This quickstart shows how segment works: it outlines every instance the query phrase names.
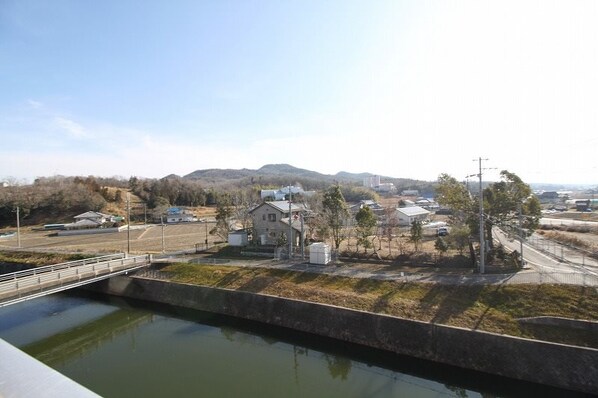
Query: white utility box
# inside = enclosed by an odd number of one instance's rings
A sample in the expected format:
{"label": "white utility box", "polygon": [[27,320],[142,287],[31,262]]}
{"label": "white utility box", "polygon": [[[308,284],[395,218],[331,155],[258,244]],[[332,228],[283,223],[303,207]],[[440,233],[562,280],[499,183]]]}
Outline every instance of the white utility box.
{"label": "white utility box", "polygon": [[328,264],[331,260],[331,253],[330,246],[324,243],[315,243],[309,246],[310,256],[310,264],[315,264],[324,265]]}

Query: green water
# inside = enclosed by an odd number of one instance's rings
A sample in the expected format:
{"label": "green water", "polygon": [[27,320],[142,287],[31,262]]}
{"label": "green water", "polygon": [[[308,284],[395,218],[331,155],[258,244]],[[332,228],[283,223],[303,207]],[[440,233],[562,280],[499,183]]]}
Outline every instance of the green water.
{"label": "green water", "polygon": [[[484,397],[527,395],[518,387],[505,395],[504,380],[491,379],[480,382],[484,377],[399,357],[364,351],[354,347],[299,334],[286,330],[254,325],[206,314],[178,309],[150,308],[129,302],[68,295],[55,295],[0,309],[0,337],[104,397],[362,397],[438,397],[451,396]],[[474,385],[475,390],[461,385]]]}

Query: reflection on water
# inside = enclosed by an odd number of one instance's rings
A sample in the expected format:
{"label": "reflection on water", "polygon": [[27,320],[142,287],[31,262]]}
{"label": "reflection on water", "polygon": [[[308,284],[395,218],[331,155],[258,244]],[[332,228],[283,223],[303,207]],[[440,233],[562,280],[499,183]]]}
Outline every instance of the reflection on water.
{"label": "reflection on water", "polygon": [[113,339],[143,323],[151,321],[153,314],[127,309],[120,309],[92,321],[69,330],[45,338],[28,345],[21,347],[23,351],[52,367],[58,367],[77,357],[83,357],[89,351],[101,347],[105,342]]}
{"label": "reflection on water", "polygon": [[[434,397],[443,396],[476,397],[482,394],[450,381],[430,364],[421,365],[405,358],[393,356],[386,362],[381,353],[360,355],[346,344],[319,343],[311,337],[280,329],[248,326],[235,320],[224,320],[213,315],[180,309],[171,309],[167,312],[134,307],[122,301],[108,302],[63,295],[55,295],[0,310],[0,337],[6,340],[101,395],[107,397],[156,396],[255,397]],[[480,388],[491,392],[482,395],[492,398],[497,387],[487,383]],[[392,366],[386,367],[379,364],[392,362]],[[397,365],[409,371],[397,371]],[[508,394],[500,396],[526,395]]]}

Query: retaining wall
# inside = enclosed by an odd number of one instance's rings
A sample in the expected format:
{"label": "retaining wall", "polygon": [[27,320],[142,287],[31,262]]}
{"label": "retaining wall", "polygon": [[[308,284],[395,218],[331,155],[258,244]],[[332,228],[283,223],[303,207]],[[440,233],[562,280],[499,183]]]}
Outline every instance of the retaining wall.
{"label": "retaining wall", "polygon": [[55,232],[59,236],[63,236],[84,235],[101,234],[108,233],[112,233],[119,232],[119,228],[113,227],[115,228],[97,228],[89,229],[67,230],[62,230]]}
{"label": "retaining wall", "polygon": [[598,393],[598,350],[525,339],[422,322],[326,305],[245,292],[129,277],[115,277],[94,284],[93,289],[104,293],[157,302],[246,319],[328,337],[409,356],[488,373],[588,393]]}

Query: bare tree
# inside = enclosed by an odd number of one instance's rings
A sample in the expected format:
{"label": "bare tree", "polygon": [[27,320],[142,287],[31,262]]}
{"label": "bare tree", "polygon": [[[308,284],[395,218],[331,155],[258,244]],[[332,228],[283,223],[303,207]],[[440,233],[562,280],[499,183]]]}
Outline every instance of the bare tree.
{"label": "bare tree", "polygon": [[398,220],[396,214],[396,209],[393,207],[388,207],[384,209],[383,234],[386,238],[388,242],[388,253],[389,257],[392,256],[392,241],[394,237],[396,227],[398,226]]}

